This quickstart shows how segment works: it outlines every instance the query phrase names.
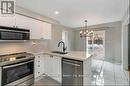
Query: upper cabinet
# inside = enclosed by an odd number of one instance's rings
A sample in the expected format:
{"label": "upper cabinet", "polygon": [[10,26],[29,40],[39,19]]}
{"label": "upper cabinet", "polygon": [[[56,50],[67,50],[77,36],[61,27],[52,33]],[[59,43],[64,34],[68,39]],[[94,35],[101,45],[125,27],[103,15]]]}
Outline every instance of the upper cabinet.
{"label": "upper cabinet", "polygon": [[44,22],[42,24],[43,28],[42,29],[42,35],[44,38],[45,39],[51,39],[51,31],[52,25],[48,23]]}
{"label": "upper cabinet", "polygon": [[50,40],[51,38],[51,24],[41,21],[36,19],[21,15],[17,14],[14,15],[16,16],[2,17],[1,15],[0,20],[0,26],[6,26],[13,27],[14,26],[19,28],[28,29],[30,30],[30,35],[31,39],[46,39]]}
{"label": "upper cabinet", "polygon": [[15,20],[16,23],[15,24],[17,27],[25,29],[30,29],[30,25],[32,21],[30,20],[32,19],[21,15],[15,14],[16,19]]}
{"label": "upper cabinet", "polygon": [[31,34],[29,35],[31,35],[31,39],[42,39],[43,38],[42,33],[42,27],[43,29],[42,25],[42,21],[37,21],[39,20],[32,19],[32,23],[31,21],[30,26],[31,24],[30,29]]}
{"label": "upper cabinet", "polygon": [[6,26],[11,27],[15,26],[15,16],[0,16],[0,26]]}

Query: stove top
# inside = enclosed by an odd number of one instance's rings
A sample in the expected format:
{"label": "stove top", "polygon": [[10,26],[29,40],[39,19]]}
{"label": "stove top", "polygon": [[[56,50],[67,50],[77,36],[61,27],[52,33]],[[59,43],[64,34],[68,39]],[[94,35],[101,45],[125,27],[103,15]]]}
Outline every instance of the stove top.
{"label": "stove top", "polygon": [[0,62],[13,61],[20,59],[29,58],[27,57],[32,57],[33,55],[33,54],[25,52],[21,52],[23,53],[18,53],[5,55],[1,55],[0,58]]}

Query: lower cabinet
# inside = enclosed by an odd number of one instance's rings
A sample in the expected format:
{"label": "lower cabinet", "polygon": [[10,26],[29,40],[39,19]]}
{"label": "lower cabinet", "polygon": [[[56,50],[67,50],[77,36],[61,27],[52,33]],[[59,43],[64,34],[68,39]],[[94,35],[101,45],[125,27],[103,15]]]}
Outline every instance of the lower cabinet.
{"label": "lower cabinet", "polygon": [[50,55],[40,54],[42,55],[36,55],[35,58],[35,78],[39,78],[40,80],[40,77],[44,74],[59,82],[60,84],[62,82],[62,78],[61,65],[61,57],[54,56]]}
{"label": "lower cabinet", "polygon": [[61,65],[62,67],[61,61],[61,57],[58,57],[54,56],[53,59],[53,77],[52,78],[61,83],[62,81],[62,70],[61,72],[62,68]]}
{"label": "lower cabinet", "polygon": [[61,66],[61,57],[54,56],[50,55],[44,55],[44,69],[45,67],[44,71],[45,69],[45,74],[52,78],[53,79],[59,82],[60,84],[62,80]]}

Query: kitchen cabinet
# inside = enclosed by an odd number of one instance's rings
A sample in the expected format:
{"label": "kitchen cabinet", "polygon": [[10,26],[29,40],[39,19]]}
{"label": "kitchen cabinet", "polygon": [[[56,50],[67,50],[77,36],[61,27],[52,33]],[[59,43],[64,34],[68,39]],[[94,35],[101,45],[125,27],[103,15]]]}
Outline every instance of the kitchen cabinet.
{"label": "kitchen cabinet", "polygon": [[15,16],[5,16],[7,17],[0,16],[0,26],[6,26],[13,27],[14,26],[19,28],[28,29],[30,30],[30,35],[31,39],[45,39],[50,40],[51,38],[51,24],[38,20],[25,16],[17,14],[13,15]]}
{"label": "kitchen cabinet", "polygon": [[42,53],[41,55],[36,55],[35,57],[35,61],[34,63],[35,67],[34,65],[35,70],[34,68],[35,72],[35,78],[38,78],[44,74],[44,59]]}
{"label": "kitchen cabinet", "polygon": [[6,26],[11,27],[15,26],[15,16],[4,16],[0,15],[0,26]]}
{"label": "kitchen cabinet", "polygon": [[52,56],[48,55],[44,55],[44,70],[46,71],[44,71],[46,75],[51,77],[52,76],[53,68],[53,61]]}
{"label": "kitchen cabinet", "polygon": [[45,39],[51,39],[51,31],[52,25],[48,23],[44,22],[42,22],[42,27],[43,25],[42,32],[42,37]]}
{"label": "kitchen cabinet", "polygon": [[62,73],[61,69],[62,71],[61,62],[61,57],[53,56],[53,74],[54,76],[52,78],[57,81],[61,83],[62,81]]}
{"label": "kitchen cabinet", "polygon": [[34,20],[36,19],[31,19],[31,21],[30,26],[31,24],[30,29],[30,33],[31,39],[42,39],[43,38],[41,30],[42,28],[42,21]]}
{"label": "kitchen cabinet", "polygon": [[61,83],[62,79],[61,66],[61,57],[54,56],[50,55],[44,55],[44,66],[45,74],[57,81]]}
{"label": "kitchen cabinet", "polygon": [[16,25],[17,27],[27,29],[25,28],[30,29],[30,35],[31,39],[49,39],[50,41],[51,37],[51,24],[44,22],[31,18],[24,16],[16,14]]}
{"label": "kitchen cabinet", "polygon": [[15,24],[17,27],[25,29],[30,29],[30,26],[32,25],[30,25],[32,21],[31,18],[26,17],[21,15],[15,14],[16,19],[15,20],[16,23]]}

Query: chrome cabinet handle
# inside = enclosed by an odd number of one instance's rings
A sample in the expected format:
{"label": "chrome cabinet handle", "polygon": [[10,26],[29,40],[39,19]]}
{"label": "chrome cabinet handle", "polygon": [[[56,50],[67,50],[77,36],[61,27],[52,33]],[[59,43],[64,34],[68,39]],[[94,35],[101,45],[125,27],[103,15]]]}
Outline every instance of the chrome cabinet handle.
{"label": "chrome cabinet handle", "polygon": [[71,65],[80,67],[80,65],[78,64],[67,62],[63,61],[63,63]]}

